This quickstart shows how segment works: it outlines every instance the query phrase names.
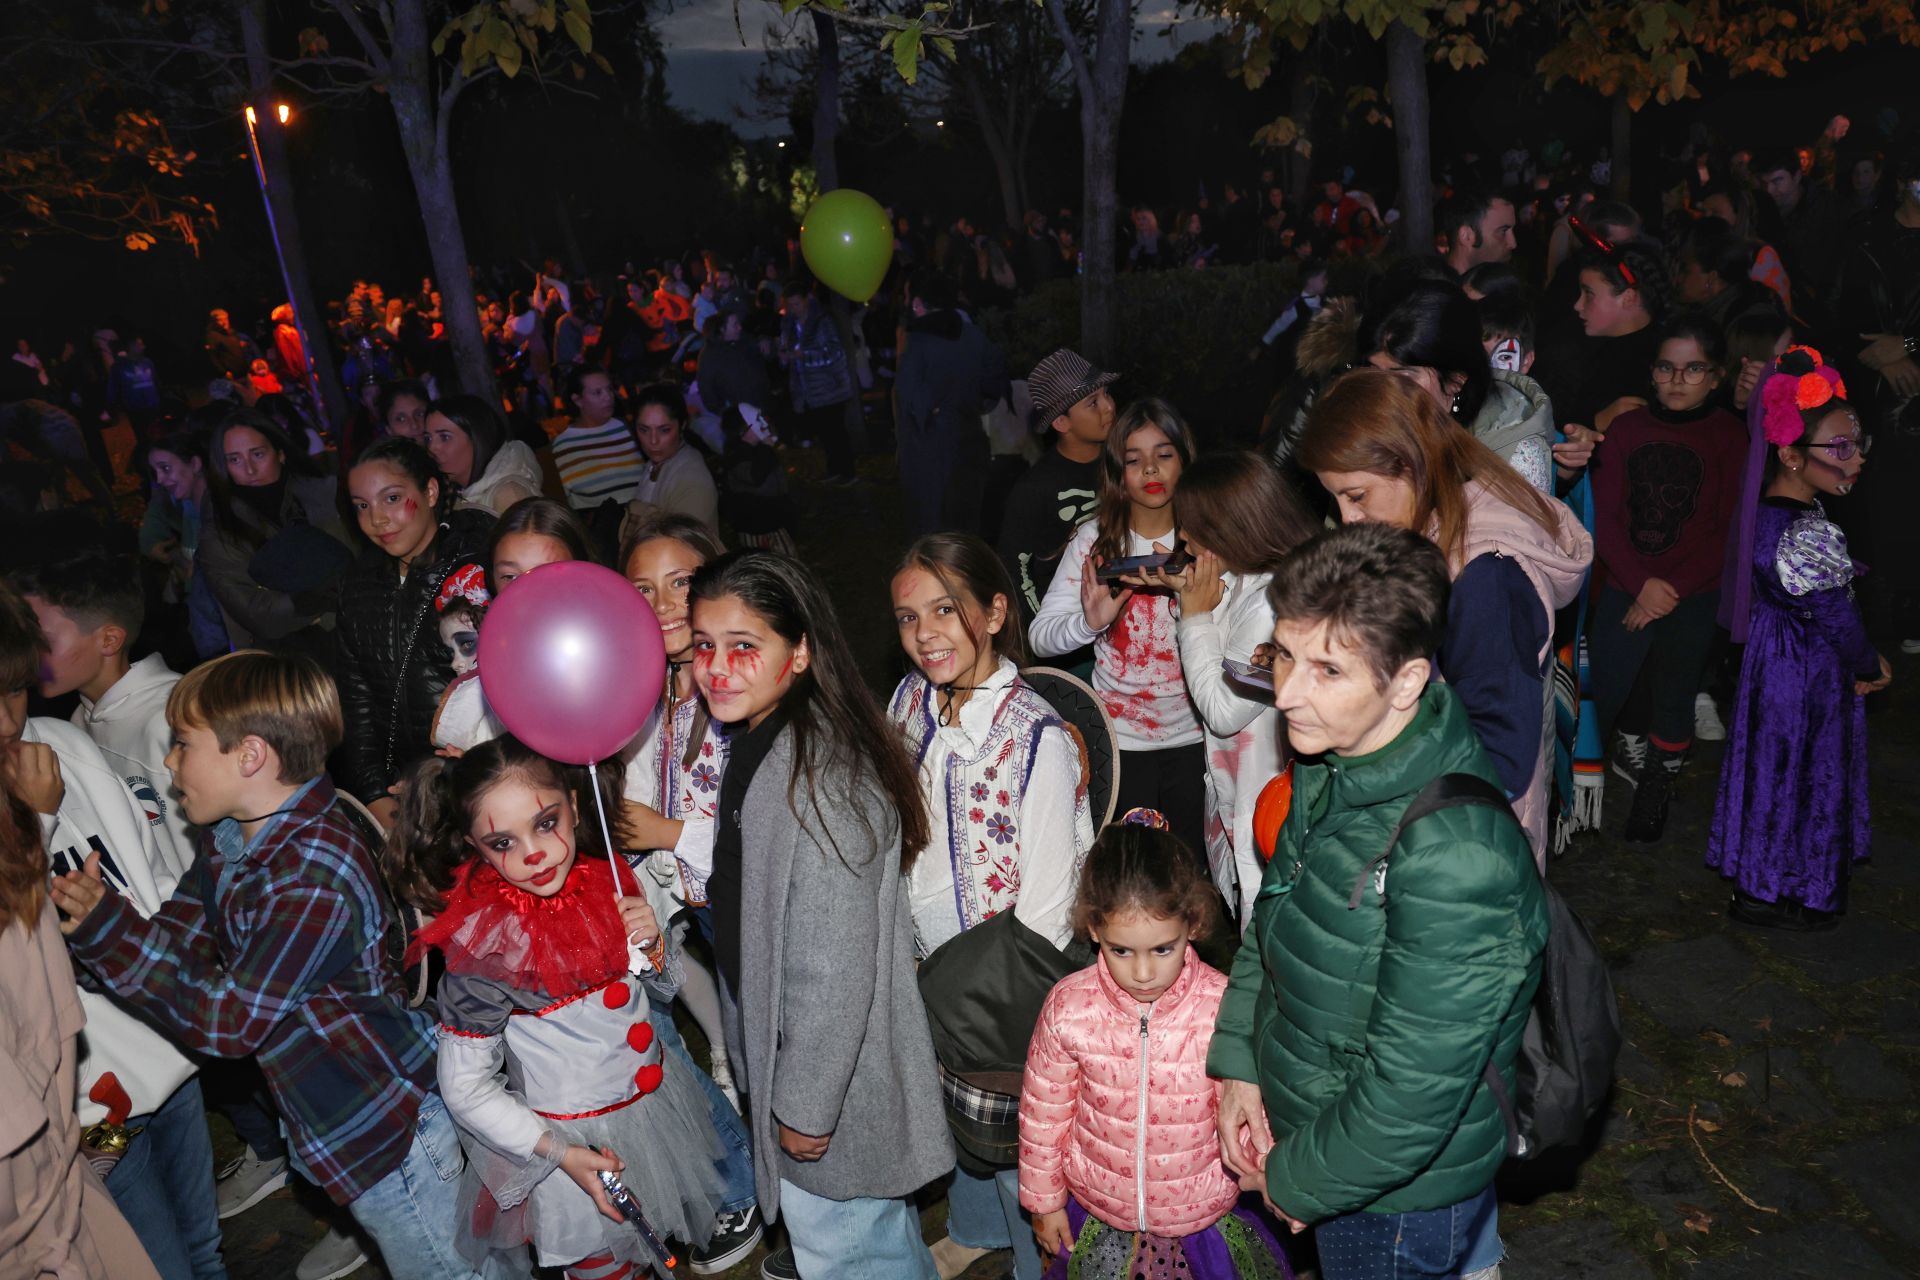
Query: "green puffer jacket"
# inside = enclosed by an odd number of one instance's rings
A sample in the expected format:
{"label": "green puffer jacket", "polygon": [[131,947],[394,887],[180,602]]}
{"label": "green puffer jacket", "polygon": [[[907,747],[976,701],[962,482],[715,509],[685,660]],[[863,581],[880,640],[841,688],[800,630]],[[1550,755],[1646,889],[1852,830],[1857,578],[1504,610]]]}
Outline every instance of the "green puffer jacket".
{"label": "green puffer jacket", "polygon": [[1269,1198],[1288,1214],[1312,1222],[1356,1211],[1403,1212],[1443,1208],[1477,1194],[1491,1182],[1503,1158],[1505,1129],[1494,1099],[1480,1077],[1490,1054],[1512,1087],[1513,1066],[1539,976],[1549,919],[1527,839],[1515,822],[1485,807],[1455,807],[1414,822],[1394,851],[1383,880],[1369,883],[1356,910],[1347,901],[1367,862],[1381,852],[1407,804],[1432,778],[1454,771],[1498,781],[1455,694],[1436,683],[1425,692],[1411,724],[1386,748],[1365,756],[1296,762],[1292,803],[1231,975],[1207,1061],[1211,1075],[1259,1084],[1276,1141],[1265,1165]]}

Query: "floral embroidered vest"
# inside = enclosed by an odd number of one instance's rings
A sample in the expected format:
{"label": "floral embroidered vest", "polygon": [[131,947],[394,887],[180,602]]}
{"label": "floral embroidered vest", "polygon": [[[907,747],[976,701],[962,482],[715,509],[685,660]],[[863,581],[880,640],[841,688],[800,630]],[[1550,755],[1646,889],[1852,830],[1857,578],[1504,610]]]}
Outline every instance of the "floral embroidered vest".
{"label": "floral embroidered vest", "polygon": [[[1048,727],[1066,728],[1057,711],[1019,677],[999,692],[991,726],[978,752],[969,759],[956,752],[948,756],[943,776],[933,778],[931,803],[945,806],[955,897],[963,931],[1015,906],[1019,896],[1022,853],[1019,826],[1020,801],[1030,778],[1037,744]],[[939,732],[934,686],[916,672],[901,683],[889,711],[889,718],[901,727],[917,775],[922,768]],[[1076,793],[1076,806],[1084,808],[1088,802],[1084,786]]]}

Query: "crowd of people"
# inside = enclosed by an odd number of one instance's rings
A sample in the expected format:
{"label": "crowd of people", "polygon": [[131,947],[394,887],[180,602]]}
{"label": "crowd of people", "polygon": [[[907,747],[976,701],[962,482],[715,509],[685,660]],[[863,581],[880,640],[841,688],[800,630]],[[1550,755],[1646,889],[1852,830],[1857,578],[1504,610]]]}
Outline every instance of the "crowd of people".
{"label": "crowd of people", "polygon": [[[1020,1280],[1280,1280],[1313,1242],[1321,1277],[1496,1276],[1502,1257],[1493,1176],[1519,1143],[1517,1060],[1549,946],[1549,860],[1600,820],[1607,776],[1630,786],[1623,837],[1663,841],[1674,782],[1698,739],[1726,740],[1704,866],[1725,880],[1730,917],[1753,928],[1833,929],[1870,842],[1865,701],[1893,678],[1866,624],[1917,653],[1911,524],[1891,510],[1920,456],[1920,148],[1843,165],[1834,129],[1805,151],[1692,151],[1661,224],[1586,191],[1559,204],[1511,151],[1495,188],[1448,182],[1430,246],[1394,245],[1400,219],[1341,182],[1296,226],[1270,181],[1172,220],[1134,210],[1130,270],[1280,257],[1299,286],[1248,338],[1287,375],[1260,428],[1212,440],[1173,404],[1064,348],[1016,379],[973,318],[996,295],[1075,268],[1071,242],[1033,215],[1024,253],[963,223],[923,240],[906,220],[888,293],[852,312],[818,292],[791,255],[740,274],[714,256],[623,276],[605,293],[544,263],[525,292],[478,290],[496,388],[455,393],[433,281],[400,298],[359,283],[330,320],[355,417],[322,427],[304,342],[286,307],[264,343],[210,316],[204,393],[180,399],[130,335],[102,333],[99,386],[20,349],[4,417],[17,548],[0,591],[0,1114],[0,1252],[32,1275],[219,1280],[222,1222],[299,1177],[337,1207],[300,1280],[349,1275],[375,1250],[396,1279],[549,1274],[615,1280],[672,1266],[721,1275],[764,1246],[769,1280],[954,1278],[997,1249]],[[495,601],[569,561],[608,566],[653,607],[667,664],[659,703],[612,769],[590,776],[523,743],[490,699],[479,639]],[[874,601],[835,595],[792,491],[857,491],[868,399],[885,399],[907,529],[870,567]],[[137,535],[124,521],[101,418],[130,425],[148,486]],[[882,700],[847,636],[890,615],[906,673]],[[915,1194],[945,1184],[947,1235],[924,1244]],[[245,1149],[216,1179],[207,1111],[223,1113]]]}

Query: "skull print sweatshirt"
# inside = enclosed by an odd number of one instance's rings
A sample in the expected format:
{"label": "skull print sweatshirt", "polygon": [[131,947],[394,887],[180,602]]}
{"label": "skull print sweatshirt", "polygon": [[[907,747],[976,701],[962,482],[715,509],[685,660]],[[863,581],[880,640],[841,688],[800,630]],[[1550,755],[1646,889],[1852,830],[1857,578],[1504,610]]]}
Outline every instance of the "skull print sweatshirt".
{"label": "skull print sweatshirt", "polygon": [[1717,589],[1745,463],[1747,432],[1743,421],[1725,409],[1708,406],[1690,413],[1670,413],[1656,403],[1618,416],[1590,463],[1595,505],[1595,542],[1604,582],[1636,598],[1650,577],[1665,580],[1683,598]]}

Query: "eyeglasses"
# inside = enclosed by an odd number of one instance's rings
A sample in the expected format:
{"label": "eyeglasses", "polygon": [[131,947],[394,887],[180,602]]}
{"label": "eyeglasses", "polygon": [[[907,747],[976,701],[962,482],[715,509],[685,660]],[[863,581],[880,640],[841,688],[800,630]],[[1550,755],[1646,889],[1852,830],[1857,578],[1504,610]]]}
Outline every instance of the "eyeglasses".
{"label": "eyeglasses", "polygon": [[1809,444],[1803,447],[1827,450],[1835,461],[1844,462],[1853,458],[1857,454],[1864,458],[1870,451],[1872,440],[1871,435],[1863,435],[1857,439],[1849,436],[1837,437],[1831,440]]}
{"label": "eyeglasses", "polygon": [[1615,245],[1597,235],[1576,215],[1569,215],[1569,228],[1591,247],[1607,257],[1610,263],[1619,273],[1627,288],[1637,288],[1637,278],[1625,261],[1623,256]]}
{"label": "eyeglasses", "polygon": [[1677,380],[1685,384],[1694,385],[1704,382],[1713,371],[1713,366],[1699,362],[1694,362],[1681,366],[1664,360],[1653,363],[1651,371],[1653,380],[1660,383],[1667,383]]}

